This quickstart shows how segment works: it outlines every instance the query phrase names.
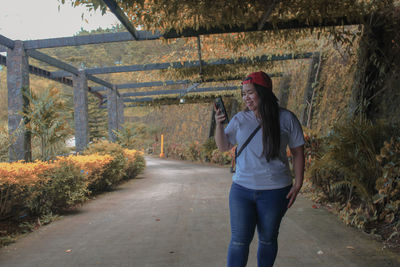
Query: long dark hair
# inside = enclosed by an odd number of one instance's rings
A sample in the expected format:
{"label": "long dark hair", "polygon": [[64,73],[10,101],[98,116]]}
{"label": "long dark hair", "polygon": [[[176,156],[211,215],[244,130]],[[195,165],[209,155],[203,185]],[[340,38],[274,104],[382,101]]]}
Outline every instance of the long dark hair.
{"label": "long dark hair", "polygon": [[258,107],[258,111],[260,116],[262,129],[263,143],[263,153],[268,163],[270,160],[279,156],[280,144],[280,133],[279,106],[277,98],[270,88],[266,88],[257,84],[253,84],[258,95],[259,100]]}

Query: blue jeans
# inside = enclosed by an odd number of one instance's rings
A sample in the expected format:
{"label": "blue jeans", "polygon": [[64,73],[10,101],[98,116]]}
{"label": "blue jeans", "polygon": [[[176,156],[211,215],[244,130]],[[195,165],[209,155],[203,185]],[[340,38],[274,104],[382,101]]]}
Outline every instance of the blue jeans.
{"label": "blue jeans", "polygon": [[249,246],[253,238],[256,226],[259,238],[257,257],[258,266],[261,267],[273,266],[278,250],[277,238],[280,225],[282,218],[286,212],[289,201],[286,197],[292,187],[290,186],[281,189],[269,190],[256,190],[248,189],[237,184],[233,183],[231,187],[229,198],[231,230],[231,240],[229,245],[227,262],[229,267],[244,267],[247,263],[249,250]]}

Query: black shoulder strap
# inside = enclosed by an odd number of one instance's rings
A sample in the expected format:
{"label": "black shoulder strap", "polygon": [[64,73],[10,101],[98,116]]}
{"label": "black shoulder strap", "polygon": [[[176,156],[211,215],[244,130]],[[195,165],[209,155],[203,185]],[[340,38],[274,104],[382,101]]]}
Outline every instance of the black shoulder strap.
{"label": "black shoulder strap", "polygon": [[243,144],[239,150],[240,151],[235,150],[235,159],[240,155],[243,150],[248,144],[258,131],[261,127],[261,125],[259,125],[251,134],[247,139],[244,144]]}

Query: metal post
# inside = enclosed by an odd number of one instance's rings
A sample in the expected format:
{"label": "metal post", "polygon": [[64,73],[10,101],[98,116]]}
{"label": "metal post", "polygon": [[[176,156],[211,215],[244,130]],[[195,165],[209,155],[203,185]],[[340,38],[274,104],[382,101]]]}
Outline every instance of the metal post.
{"label": "metal post", "polygon": [[117,94],[115,85],[113,89],[108,89],[107,99],[108,119],[108,128],[109,140],[112,142],[116,141],[116,136],[114,132],[116,130],[118,130],[118,122],[117,101]]}
{"label": "metal post", "polygon": [[286,108],[288,103],[289,94],[290,86],[291,79],[289,75],[284,75],[286,76],[283,76],[279,85],[279,91],[278,95],[279,103],[281,107]]}
{"label": "metal post", "polygon": [[201,48],[201,41],[200,36],[197,36],[197,43],[198,49],[199,65],[199,74],[202,80],[203,76],[202,63]]}
{"label": "metal post", "polygon": [[314,53],[310,64],[309,72],[309,76],[304,94],[303,101],[303,109],[301,115],[300,122],[301,122],[303,126],[307,126],[308,116],[309,111],[310,109],[309,105],[312,105],[312,98],[314,87],[315,81],[316,83],[317,73],[319,69],[320,55],[319,53]]}
{"label": "metal post", "polygon": [[8,128],[12,143],[9,149],[9,160],[12,161],[20,160],[31,161],[31,133],[25,129],[25,126],[28,122],[21,113],[29,106],[29,99],[25,96],[30,93],[29,86],[29,68],[28,57],[24,48],[22,41],[15,41],[15,45],[13,49],[7,49],[7,76],[8,98]]}
{"label": "metal post", "polygon": [[74,110],[75,132],[75,142],[76,152],[80,152],[84,150],[87,146],[89,139],[88,114],[88,87],[87,78],[84,71],[80,70],[78,75],[73,75],[74,100]]}

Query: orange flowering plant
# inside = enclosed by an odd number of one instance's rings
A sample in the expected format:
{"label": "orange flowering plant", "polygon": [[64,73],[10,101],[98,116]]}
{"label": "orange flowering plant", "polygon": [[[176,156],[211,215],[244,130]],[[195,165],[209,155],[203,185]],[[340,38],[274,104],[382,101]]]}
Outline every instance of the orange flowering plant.
{"label": "orange flowering plant", "polygon": [[135,177],[144,169],[145,165],[145,161],[143,155],[144,153],[140,151],[127,149],[124,149],[123,152],[125,157],[127,161],[127,164],[125,172],[125,179],[131,179]]}
{"label": "orange flowering plant", "polygon": [[110,163],[114,158],[110,155],[101,155],[98,153],[87,155],[72,155],[65,157],[58,157],[57,159],[58,163],[70,163],[76,166],[80,171],[86,178],[87,184],[95,183],[97,180],[101,179],[102,173],[106,165]]}
{"label": "orange flowering plant", "polygon": [[66,161],[55,161],[52,168],[50,168],[42,173],[38,182],[29,188],[29,196],[24,204],[25,207],[29,210],[31,215],[39,216],[53,213],[57,213],[63,210],[68,209],[84,202],[87,198],[88,192],[86,179],[77,166],[70,162]]}
{"label": "orange flowering plant", "polygon": [[18,162],[8,163],[0,162],[0,217],[4,218],[10,215],[10,213],[19,213],[24,208],[23,205],[29,196],[29,188],[33,186],[40,181],[42,173],[51,168],[53,165],[46,162],[37,161],[30,163],[25,163],[20,161]]}
{"label": "orange flowering plant", "polygon": [[111,189],[123,179],[133,178],[144,168],[145,164],[143,153],[135,150],[122,149],[117,149],[117,147],[110,145],[113,149],[111,155],[104,152],[85,155],[72,155],[65,157],[57,157],[55,161],[49,162],[36,161],[31,163],[20,162],[4,163],[0,163],[0,218],[4,219],[17,216],[22,212],[29,212],[34,215],[45,214],[51,212],[58,212],[63,209],[72,207],[86,200],[88,195],[92,192],[99,192]]}

